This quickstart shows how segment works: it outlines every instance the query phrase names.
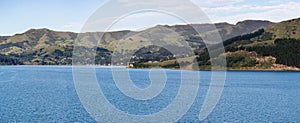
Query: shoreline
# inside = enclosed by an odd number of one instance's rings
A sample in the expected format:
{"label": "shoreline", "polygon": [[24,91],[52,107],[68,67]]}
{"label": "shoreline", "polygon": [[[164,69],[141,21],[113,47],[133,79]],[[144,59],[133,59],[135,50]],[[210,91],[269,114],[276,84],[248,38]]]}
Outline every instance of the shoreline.
{"label": "shoreline", "polygon": [[[200,70],[187,69],[169,68],[157,68],[160,69],[178,70],[183,70],[200,71],[220,71],[237,72],[300,72],[300,70],[283,70],[279,69],[275,70],[267,69],[254,69],[256,70],[250,69],[230,69],[230,68],[225,70],[217,69],[212,70],[210,69],[198,69]],[[130,68],[126,66],[114,66],[96,65],[0,65],[0,67],[27,67],[25,66],[32,67],[93,67],[110,68],[118,68],[135,69],[156,69],[154,68]]]}

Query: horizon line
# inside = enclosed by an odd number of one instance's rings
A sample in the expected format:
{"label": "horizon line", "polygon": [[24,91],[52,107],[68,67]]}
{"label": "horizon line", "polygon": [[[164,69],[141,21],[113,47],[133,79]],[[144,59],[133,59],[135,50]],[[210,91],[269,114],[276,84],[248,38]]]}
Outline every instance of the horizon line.
{"label": "horizon line", "polygon": [[[205,23],[185,23],[167,24],[158,24],[150,26],[142,27],[142,29],[116,29],[104,31],[88,31],[84,32],[72,30],[64,30],[54,29],[47,27],[37,27],[29,28],[22,32],[17,32],[11,35],[0,35],[1,37],[12,36],[20,34],[24,34],[26,32],[30,30],[40,30],[45,29],[57,32],[61,32],[78,33],[96,33],[94,32],[103,33],[116,32],[129,31],[136,32],[145,30],[158,26],[176,26],[193,25],[197,25],[214,24],[225,24],[236,25],[241,22],[250,21],[262,21],[274,23],[278,23],[282,22],[287,21],[287,20],[283,20],[278,22],[271,21],[266,19],[244,19],[246,20],[242,20],[235,23],[232,23],[224,21],[217,22]],[[297,18],[292,18],[295,19],[299,19]],[[287,19],[289,20],[293,20],[291,19]]]}

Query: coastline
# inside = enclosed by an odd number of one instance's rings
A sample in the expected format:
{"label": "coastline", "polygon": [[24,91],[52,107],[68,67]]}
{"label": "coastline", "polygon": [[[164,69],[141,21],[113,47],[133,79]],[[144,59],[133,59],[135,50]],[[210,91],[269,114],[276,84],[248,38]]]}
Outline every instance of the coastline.
{"label": "coastline", "polygon": [[193,69],[189,69],[171,68],[161,68],[157,67],[141,68],[130,68],[127,66],[114,66],[96,65],[0,65],[0,67],[87,67],[104,68],[118,68],[135,69],[156,69],[154,68],[161,69],[178,70],[183,70],[200,71],[220,71],[237,72],[300,72],[300,70],[296,70],[290,69],[289,70],[285,69],[235,69],[229,68],[225,70],[219,69],[197,69],[199,70]]}

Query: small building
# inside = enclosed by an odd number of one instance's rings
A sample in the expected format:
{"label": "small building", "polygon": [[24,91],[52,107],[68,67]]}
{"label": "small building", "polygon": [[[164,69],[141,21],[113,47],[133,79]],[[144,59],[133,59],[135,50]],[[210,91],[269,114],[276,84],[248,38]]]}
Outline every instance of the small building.
{"label": "small building", "polygon": [[134,66],[131,62],[128,66],[128,68],[134,68]]}

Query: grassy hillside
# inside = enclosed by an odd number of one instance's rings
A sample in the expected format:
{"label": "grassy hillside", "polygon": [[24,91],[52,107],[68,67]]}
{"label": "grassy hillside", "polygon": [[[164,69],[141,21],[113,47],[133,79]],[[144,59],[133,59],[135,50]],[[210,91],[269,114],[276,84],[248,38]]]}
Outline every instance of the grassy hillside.
{"label": "grassy hillside", "polygon": [[[75,45],[82,49],[82,53],[87,52],[83,55],[92,55],[89,50],[94,48],[96,52],[95,63],[105,65],[113,63],[111,60],[112,55],[128,56],[117,62],[122,62],[127,60],[134,63],[135,67],[155,67],[178,68],[183,66],[187,69],[192,69],[194,65],[187,62],[191,59],[196,59],[200,68],[206,69],[210,69],[211,65],[211,60],[218,59],[218,56],[210,58],[205,45],[213,45],[211,44],[204,44],[201,37],[210,35],[218,32],[224,40],[223,44],[227,53],[219,55],[219,56],[226,55],[228,69],[247,69],[251,70],[264,69],[275,69],[294,70],[300,67],[300,53],[298,49],[300,49],[300,19],[294,19],[275,24],[268,21],[262,21],[248,20],[239,22],[235,25],[226,23],[215,23],[216,29],[212,30],[210,24],[175,25],[175,26],[160,25],[138,32],[128,31],[106,32],[91,32],[85,33],[59,32],[47,29],[31,29],[21,34],[17,34],[12,36],[0,36],[0,62],[5,65],[20,64],[53,65],[63,65],[72,63],[72,59],[74,44],[76,38],[79,42]],[[195,54],[197,54],[197,58],[189,57],[192,55],[182,51],[187,50],[186,45],[190,46]],[[215,48],[212,52],[218,53],[219,44],[214,44],[211,48]],[[199,35],[193,27],[201,30]],[[127,63],[117,64],[120,65],[126,65]],[[160,47],[159,45],[166,47],[164,48]],[[181,60],[174,60],[178,58]]]}
{"label": "grassy hillside", "polygon": [[[299,38],[300,36],[299,27],[300,23],[300,19],[293,19],[276,24],[259,31],[252,33],[231,38],[225,41],[224,42],[225,51],[229,53],[239,53],[234,56],[227,55],[227,64],[230,69],[241,69],[245,67],[248,69],[271,69],[277,70],[275,69],[284,70],[298,70],[300,67],[300,42]],[[253,61],[250,60],[248,55],[243,54],[239,54],[242,52],[240,51],[257,54],[255,59],[252,58]],[[265,57],[275,59],[273,60],[268,60],[263,63],[259,59]],[[199,65],[207,65],[209,61],[208,59],[199,59],[206,61],[201,63],[206,63]],[[207,57],[208,52],[205,52],[198,57],[201,58],[206,55]],[[242,55],[243,57],[239,56]]]}
{"label": "grassy hillside", "polygon": [[[89,50],[87,49],[95,48],[97,53],[95,62],[98,64],[109,64],[112,53],[119,54],[126,54],[126,52],[132,52],[145,46],[151,46],[153,41],[158,42],[163,45],[168,44],[177,45],[172,49],[177,49],[177,51],[184,50],[185,45],[180,42],[187,41],[196,53],[206,46],[202,41],[201,37],[191,26],[202,29],[201,35],[204,36],[213,33],[221,32],[220,33],[223,39],[231,38],[237,35],[246,34],[265,26],[273,25],[273,23],[265,21],[244,21],[235,25],[224,23],[215,24],[217,29],[215,30],[208,30],[211,24],[178,25],[172,26],[158,26],[138,32],[126,31],[108,32],[102,33],[104,32],[75,33],[71,32],[59,32],[47,29],[31,29],[23,33],[10,36],[0,36],[0,53],[3,57],[3,60],[7,58],[17,60],[14,64],[58,65],[63,64],[72,64],[72,53],[75,39],[79,40],[76,45],[78,46],[82,46],[83,52]],[[144,60],[137,60],[138,62],[153,59],[167,60],[175,57],[167,53],[163,53],[164,49],[158,48],[159,52],[154,55],[147,55],[147,52],[139,52],[135,56],[145,57]],[[118,46],[117,45],[125,47],[126,51],[114,49]],[[9,64],[6,62],[2,62],[2,64]],[[103,35],[102,39],[99,38]],[[96,45],[97,41],[99,45]],[[182,54],[183,57],[186,54]]]}
{"label": "grassy hillside", "polygon": [[[300,19],[298,18],[271,25],[263,29],[258,30],[254,32],[230,38],[226,40],[221,44],[216,44],[210,46],[214,54],[219,52],[222,45],[225,47],[225,54],[220,54],[215,57],[211,58],[209,53],[207,49],[205,48],[197,52],[198,56],[197,58],[198,64],[200,69],[211,69],[212,59],[217,61],[220,57],[225,55],[228,69],[233,70],[296,70],[300,70],[300,33]],[[153,64],[145,63],[147,65],[163,66],[168,66],[179,67],[180,62],[172,60],[161,62]],[[241,26],[246,24],[251,25],[252,21],[245,21],[242,23],[238,23],[237,26]],[[224,26],[229,25],[225,23]]]}
{"label": "grassy hillside", "polygon": [[273,39],[280,39],[287,38],[300,39],[300,27],[299,22],[300,24],[300,18],[296,18],[298,19],[294,19],[286,21],[280,23],[267,28],[266,27],[266,32],[270,33],[271,34]]}

